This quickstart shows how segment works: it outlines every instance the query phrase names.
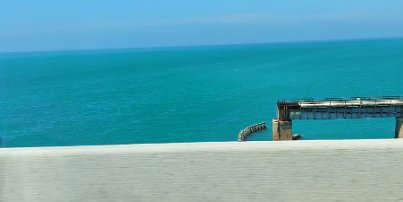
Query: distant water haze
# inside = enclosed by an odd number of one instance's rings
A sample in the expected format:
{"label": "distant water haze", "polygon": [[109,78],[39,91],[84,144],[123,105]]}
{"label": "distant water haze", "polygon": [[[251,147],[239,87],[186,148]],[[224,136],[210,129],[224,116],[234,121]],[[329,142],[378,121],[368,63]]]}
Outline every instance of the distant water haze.
{"label": "distant water haze", "polygon": [[205,0],[201,1],[165,0],[149,0],[145,1],[119,0],[108,1],[90,0],[62,0],[58,1],[50,0],[38,0],[34,1],[1,1],[0,12],[0,52],[34,51],[119,48],[158,47],[253,43],[344,39],[359,38],[376,38],[403,37],[403,0],[327,0],[296,0],[292,1],[276,0]]}
{"label": "distant water haze", "polygon": [[[244,45],[169,48],[52,52],[0,54],[0,131],[1,145],[5,147],[26,146],[115,144],[220,141],[236,141],[238,132],[246,126],[263,121],[268,122],[268,131],[252,136],[252,140],[271,140],[271,121],[276,115],[276,103],[278,99],[393,95],[403,95],[403,39],[380,39],[376,40],[362,40]],[[294,133],[299,133],[306,139],[392,138],[394,134],[394,119],[356,119],[358,120],[302,121],[294,121]]]}

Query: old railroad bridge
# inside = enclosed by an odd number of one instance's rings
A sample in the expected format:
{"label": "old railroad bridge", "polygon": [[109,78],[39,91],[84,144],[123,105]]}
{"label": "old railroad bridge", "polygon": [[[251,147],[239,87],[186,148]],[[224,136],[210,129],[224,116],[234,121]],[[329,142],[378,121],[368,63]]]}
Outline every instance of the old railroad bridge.
{"label": "old railroad bridge", "polygon": [[322,119],[345,119],[368,118],[378,118],[395,117],[396,119],[395,138],[403,138],[403,97],[393,96],[385,96],[383,97],[364,97],[342,98],[328,98],[321,100],[308,99],[300,100],[286,100],[278,101],[277,106],[277,118],[273,120],[273,141],[284,140],[292,140],[292,120]]}

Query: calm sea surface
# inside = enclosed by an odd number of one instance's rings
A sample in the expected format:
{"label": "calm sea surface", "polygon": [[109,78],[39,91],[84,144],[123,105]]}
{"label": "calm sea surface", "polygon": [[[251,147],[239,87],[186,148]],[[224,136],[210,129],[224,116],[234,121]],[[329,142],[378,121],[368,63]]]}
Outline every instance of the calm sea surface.
{"label": "calm sea surface", "polygon": [[[2,147],[62,145],[80,145],[220,141],[235,141],[239,131],[248,125],[264,121],[268,123],[268,131],[254,135],[251,140],[271,140],[271,119],[276,116],[276,103],[278,99],[394,95],[403,95],[403,39],[385,39],[383,40],[368,40],[221,46],[178,48],[82,51],[0,54],[0,143]],[[304,121],[294,121],[294,133],[302,134],[305,139],[390,138],[394,136],[395,119],[356,119],[358,120]]]}

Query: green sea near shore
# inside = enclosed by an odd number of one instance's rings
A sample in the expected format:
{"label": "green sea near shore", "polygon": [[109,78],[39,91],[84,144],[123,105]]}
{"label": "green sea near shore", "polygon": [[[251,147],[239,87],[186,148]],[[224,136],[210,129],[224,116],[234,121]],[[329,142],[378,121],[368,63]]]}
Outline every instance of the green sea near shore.
{"label": "green sea near shore", "polygon": [[[333,97],[399,95],[403,96],[403,39],[377,39],[375,40],[357,40],[216,46],[137,49],[16,53],[0,53],[0,139],[2,147],[69,145],[190,142],[215,141],[235,141],[240,130],[249,125],[264,121],[268,123],[268,131],[251,136],[251,140],[271,140],[271,121],[276,115],[276,103],[278,99],[317,98]],[[302,121],[294,121],[293,129],[295,133],[302,134],[304,139],[392,138],[394,134],[395,119],[354,119],[356,120]]]}

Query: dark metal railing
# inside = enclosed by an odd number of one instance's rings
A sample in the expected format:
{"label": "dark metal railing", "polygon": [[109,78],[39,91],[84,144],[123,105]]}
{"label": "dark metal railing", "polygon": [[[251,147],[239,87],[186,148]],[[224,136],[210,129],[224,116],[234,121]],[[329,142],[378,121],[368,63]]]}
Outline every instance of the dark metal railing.
{"label": "dark metal railing", "polygon": [[312,98],[296,99],[292,99],[278,100],[278,103],[290,103],[309,102],[314,102],[333,101],[348,101],[360,99],[361,100],[389,100],[393,99],[399,100],[403,100],[403,97],[401,96],[374,96],[370,97],[366,96],[359,96],[357,97],[343,97],[335,98],[329,97],[331,98],[318,99]]}
{"label": "dark metal railing", "polygon": [[340,98],[310,99],[286,100],[279,100],[277,104],[278,116],[278,120],[307,119],[325,119],[348,118],[359,118],[368,117],[372,118],[383,117],[389,117],[393,116],[400,117],[403,113],[403,97],[399,96],[381,96],[377,97],[362,97]]}

